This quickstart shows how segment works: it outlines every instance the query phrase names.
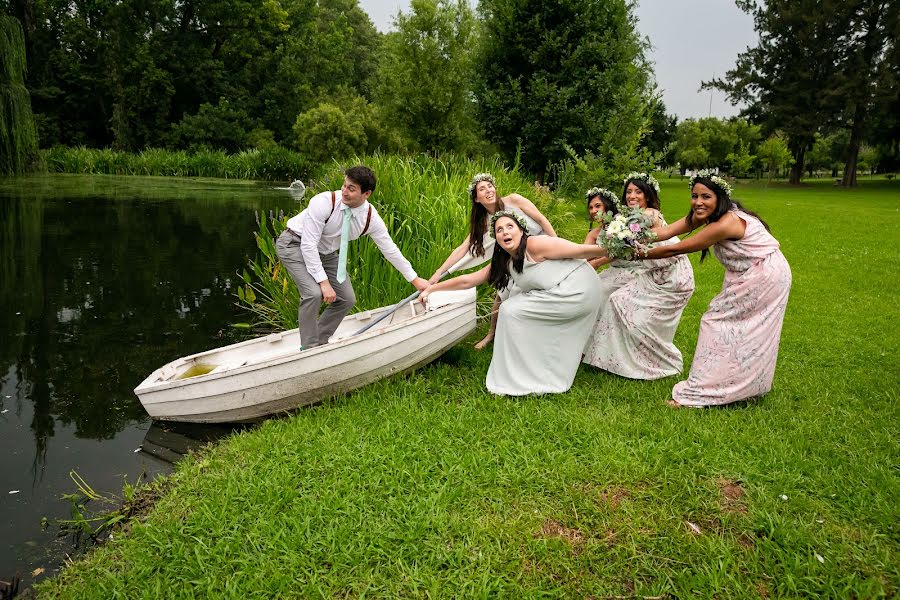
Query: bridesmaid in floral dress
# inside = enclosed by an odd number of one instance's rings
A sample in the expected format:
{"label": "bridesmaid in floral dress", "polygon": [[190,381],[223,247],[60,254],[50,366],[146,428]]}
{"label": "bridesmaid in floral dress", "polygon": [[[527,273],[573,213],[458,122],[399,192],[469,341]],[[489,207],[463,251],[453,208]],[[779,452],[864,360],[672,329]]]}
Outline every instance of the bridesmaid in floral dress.
{"label": "bridesmaid in floral dress", "polygon": [[[687,257],[678,256],[640,262],[613,260],[610,268],[600,274],[603,295],[597,321],[584,353],[583,362],[615,374],[634,379],[653,380],[681,373],[683,366],[682,354],[673,342],[681,315],[694,290],[694,280],[692,268]],[[656,225],[664,227],[665,221],[659,211],[658,182],[650,175],[643,173],[632,173],[626,179],[623,195],[629,207],[641,207]],[[676,240],[659,242],[662,246],[678,241]]]}
{"label": "bridesmaid in floral dress", "polygon": [[658,259],[702,250],[701,262],[710,249],[726,270],[722,290],[711,302],[701,321],[698,343],[688,379],[673,386],[671,406],[703,407],[726,404],[759,396],[768,392],[772,387],[782,326],[792,279],[789,265],[764,221],[732,199],[730,185],[719,177],[702,171],[691,179],[691,209],[687,216],[671,225],[655,230],[661,240],[702,227],[698,233],[678,243],[652,248],[647,252],[647,258]]}

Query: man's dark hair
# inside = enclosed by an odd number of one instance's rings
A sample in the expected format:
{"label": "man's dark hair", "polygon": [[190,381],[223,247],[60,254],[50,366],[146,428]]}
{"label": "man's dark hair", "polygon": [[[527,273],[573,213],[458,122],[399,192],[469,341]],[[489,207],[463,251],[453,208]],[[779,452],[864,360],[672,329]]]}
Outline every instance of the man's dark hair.
{"label": "man's dark hair", "polygon": [[362,193],[374,191],[376,186],[376,178],[374,172],[369,168],[363,165],[359,165],[346,169],[345,174],[346,177],[359,186]]}

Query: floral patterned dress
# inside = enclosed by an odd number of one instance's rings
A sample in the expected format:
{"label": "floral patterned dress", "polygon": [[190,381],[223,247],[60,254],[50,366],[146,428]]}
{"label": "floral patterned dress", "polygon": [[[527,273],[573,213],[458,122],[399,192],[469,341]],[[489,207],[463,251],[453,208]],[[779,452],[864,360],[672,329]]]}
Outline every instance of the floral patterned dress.
{"label": "floral patterned dress", "polygon": [[772,387],[782,327],[792,278],[790,269],[777,241],[765,228],[759,220],[739,210],[733,213],[747,223],[743,239],[717,242],[711,250],[726,269],[722,290],[711,302],[701,321],[698,343],[688,379],[673,386],[672,398],[680,404],[699,407],[725,404],[766,394]]}
{"label": "floral patterned dress", "polygon": [[[646,380],[653,380],[681,373],[683,366],[682,355],[673,341],[681,315],[694,290],[694,277],[689,259],[683,255],[669,258],[635,261],[612,261],[611,267],[600,274],[603,292],[598,318],[584,351],[583,362],[624,377]],[[677,237],[653,245],[669,245],[679,242]],[[664,225],[661,215],[657,215],[657,219]]]}

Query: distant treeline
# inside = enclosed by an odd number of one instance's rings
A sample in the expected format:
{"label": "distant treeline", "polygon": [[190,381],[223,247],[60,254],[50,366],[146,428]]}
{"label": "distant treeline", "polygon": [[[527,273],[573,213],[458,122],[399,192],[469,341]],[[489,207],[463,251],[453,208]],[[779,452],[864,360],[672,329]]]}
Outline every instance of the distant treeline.
{"label": "distant treeline", "polygon": [[87,4],[56,0],[12,0],[6,11],[23,23],[28,64],[27,81],[42,148],[57,146],[101,148],[137,152],[150,148],[192,151],[214,149],[231,153],[282,148],[298,152],[309,163],[322,164],[334,157],[375,152],[452,153],[480,156],[499,154],[541,178],[574,153],[636,156],[653,141],[649,133],[653,113],[666,114],[654,97],[651,74],[630,1],[615,0],[536,4],[505,0],[482,0],[477,17],[467,0],[414,0],[407,14],[398,14],[392,33],[381,34],[354,0],[279,0],[251,3],[234,0],[161,0],[149,4],[132,0],[99,0]]}

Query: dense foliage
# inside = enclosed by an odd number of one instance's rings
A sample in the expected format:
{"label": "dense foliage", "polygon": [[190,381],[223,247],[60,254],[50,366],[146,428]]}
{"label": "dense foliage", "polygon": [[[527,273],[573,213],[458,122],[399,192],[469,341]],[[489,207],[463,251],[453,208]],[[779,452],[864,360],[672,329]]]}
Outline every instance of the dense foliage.
{"label": "dense foliage", "polygon": [[489,137],[497,143],[509,159],[519,152],[523,166],[541,178],[550,167],[569,156],[568,147],[578,154],[603,148],[603,155],[611,155],[633,143],[635,136],[639,138],[648,118],[651,102],[644,41],[638,34],[632,6],[623,0],[600,2],[588,0],[567,0],[553,3],[513,0],[485,0],[479,3],[483,28],[476,72],[479,83],[475,89],[481,121]]}

